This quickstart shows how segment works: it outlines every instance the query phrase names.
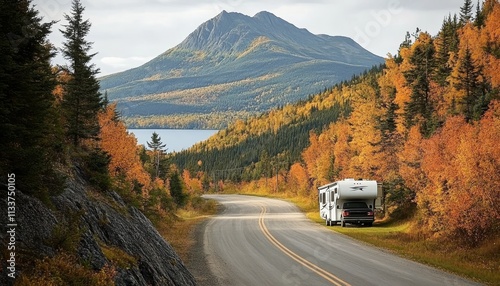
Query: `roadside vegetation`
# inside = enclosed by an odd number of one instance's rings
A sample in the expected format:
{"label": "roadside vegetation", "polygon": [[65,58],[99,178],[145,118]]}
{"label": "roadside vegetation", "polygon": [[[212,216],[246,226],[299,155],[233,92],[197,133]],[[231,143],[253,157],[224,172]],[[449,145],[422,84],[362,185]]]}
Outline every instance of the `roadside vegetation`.
{"label": "roadside vegetation", "polygon": [[[414,232],[413,221],[409,219],[403,220],[394,220],[378,218],[373,227],[369,227],[350,225],[343,227],[339,225],[325,228],[392,252],[402,257],[422,263],[489,285],[500,285],[500,237],[494,237],[487,239],[479,246],[472,248],[459,244],[455,241],[429,238],[421,233]],[[249,195],[254,195],[287,200],[298,206],[310,220],[324,226],[326,222],[319,215],[318,206],[306,198],[288,195],[284,193],[274,193],[270,190],[261,189],[257,191],[240,190],[228,188],[224,193],[235,193]]]}
{"label": "roadside vegetation", "polygon": [[419,29],[406,35],[396,55],[389,55],[384,65],[293,105],[287,105],[259,116],[237,121],[208,140],[186,151],[174,154],[172,160],[190,180],[200,180],[206,190],[262,195],[292,199],[307,212],[317,213],[317,187],[346,178],[365,178],[383,182],[385,209],[380,215],[385,222],[372,230],[350,228],[338,230],[351,235],[387,247],[403,255],[492,284],[497,283],[499,270],[500,204],[500,102],[500,2],[487,0],[475,7],[470,0],[465,0],[459,15],[445,16],[441,29],[435,37]]}

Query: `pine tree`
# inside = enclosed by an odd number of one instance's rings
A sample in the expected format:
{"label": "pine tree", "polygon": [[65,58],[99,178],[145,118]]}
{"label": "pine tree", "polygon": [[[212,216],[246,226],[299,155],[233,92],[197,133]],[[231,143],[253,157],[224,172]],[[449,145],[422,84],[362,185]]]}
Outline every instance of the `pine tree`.
{"label": "pine tree", "polygon": [[475,118],[479,118],[475,113],[475,106],[477,102],[481,99],[481,83],[479,82],[479,78],[481,73],[479,68],[477,68],[475,63],[472,57],[470,49],[466,48],[464,56],[458,69],[457,83],[455,85],[456,90],[463,90],[465,93],[462,103],[464,107],[463,111],[466,119],[469,122]]}
{"label": "pine tree", "polygon": [[460,22],[461,26],[462,26],[471,21],[472,21],[472,11],[473,7],[472,0],[465,0],[463,5],[460,9]]}
{"label": "pine tree", "polygon": [[0,172],[2,177],[12,172],[16,175],[18,188],[24,192],[34,194],[40,197],[45,197],[50,191],[60,188],[61,184],[52,168],[52,164],[57,157],[56,152],[57,137],[56,130],[56,112],[53,107],[54,99],[52,92],[55,86],[55,76],[52,72],[50,61],[54,54],[53,48],[47,39],[53,22],[43,23],[37,11],[31,7],[30,1],[14,0],[0,0],[0,127]]}
{"label": "pine tree", "polygon": [[184,185],[179,172],[176,168],[171,168],[170,172],[169,173],[169,185],[170,193],[175,203],[180,207],[184,206],[186,204],[188,197],[184,192]]}
{"label": "pine tree", "polygon": [[74,146],[79,146],[82,139],[96,139],[99,133],[99,126],[97,117],[98,113],[101,109],[101,95],[99,91],[99,84],[96,78],[96,74],[100,71],[90,62],[96,54],[89,54],[92,43],[85,40],[85,38],[88,34],[91,26],[90,20],[83,20],[83,16],[84,8],[79,0],[73,0],[71,15],[65,15],[64,17],[68,24],[64,26],[66,30],[60,30],[67,41],[63,44],[62,53],[65,58],[69,61],[69,66],[65,67],[68,71],[71,77],[65,88],[65,92],[62,105],[66,118],[66,130],[68,138],[71,140]]}
{"label": "pine tree", "polygon": [[482,27],[485,23],[485,16],[483,12],[483,8],[478,0],[476,8],[476,14],[474,22],[474,25],[477,27]]}
{"label": "pine tree", "polygon": [[437,47],[435,58],[436,64],[436,69],[434,73],[434,77],[437,82],[442,86],[447,86],[447,77],[451,74],[452,68],[448,62],[450,57],[450,53],[458,51],[459,44],[459,40],[458,31],[459,27],[456,16],[452,19],[451,15],[449,15],[448,18],[443,21],[442,27],[435,42]]}
{"label": "pine tree", "polygon": [[163,154],[166,150],[167,149],[163,149],[167,146],[161,142],[161,137],[155,132],[154,131],[151,138],[151,142],[146,142],[149,148],[151,148],[153,152],[154,159],[155,173],[155,177],[158,177],[159,175],[160,161]]}
{"label": "pine tree", "polygon": [[412,47],[412,54],[409,59],[410,63],[412,64],[413,68],[405,72],[404,75],[412,91],[410,97],[410,101],[404,106],[405,114],[405,122],[408,129],[409,129],[421,120],[422,135],[429,136],[434,130],[432,119],[434,109],[430,97],[431,71],[434,70],[434,56],[435,52],[432,39],[427,33],[421,33],[415,44]]}

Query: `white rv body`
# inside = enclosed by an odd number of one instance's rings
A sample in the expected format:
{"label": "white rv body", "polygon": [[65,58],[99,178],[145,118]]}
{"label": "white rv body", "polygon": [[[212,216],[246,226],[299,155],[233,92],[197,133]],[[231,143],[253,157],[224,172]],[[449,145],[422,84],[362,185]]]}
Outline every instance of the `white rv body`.
{"label": "white rv body", "polygon": [[[346,222],[349,223],[355,223],[367,225],[372,225],[374,216],[373,215],[376,206],[377,198],[381,197],[381,188],[379,188],[377,182],[373,180],[363,180],[345,179],[340,181],[335,182],[322,186],[318,188],[319,194],[319,204],[320,216],[326,221],[326,225],[334,225],[340,222],[344,227]],[[344,213],[344,205],[346,206],[360,203],[363,202],[366,204],[367,208],[371,210],[371,214],[369,214],[365,211],[364,213],[352,213],[350,217],[348,213]]]}

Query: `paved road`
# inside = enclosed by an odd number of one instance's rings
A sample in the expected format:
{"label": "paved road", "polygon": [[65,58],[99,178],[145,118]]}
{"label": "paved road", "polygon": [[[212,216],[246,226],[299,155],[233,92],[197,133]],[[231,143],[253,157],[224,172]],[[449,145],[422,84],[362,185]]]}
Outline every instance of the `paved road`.
{"label": "paved road", "polygon": [[258,197],[234,195],[207,195],[206,197],[219,201],[224,207],[224,211],[207,222],[203,234],[203,247],[209,268],[218,281],[218,285],[249,285],[253,286],[278,285],[478,285],[461,278],[396,256],[353,240],[307,220],[294,205],[283,201]]}

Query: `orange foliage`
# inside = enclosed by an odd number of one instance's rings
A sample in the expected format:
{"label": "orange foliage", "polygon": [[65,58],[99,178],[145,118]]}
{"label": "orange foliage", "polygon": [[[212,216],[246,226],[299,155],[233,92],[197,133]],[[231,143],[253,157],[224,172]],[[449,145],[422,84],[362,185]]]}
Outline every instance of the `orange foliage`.
{"label": "orange foliage", "polygon": [[111,156],[109,167],[110,175],[116,178],[123,176],[132,188],[134,183],[138,183],[143,186],[143,195],[146,195],[151,185],[151,179],[148,173],[144,170],[138,154],[139,151],[136,138],[127,132],[125,125],[121,121],[115,120],[116,112],[116,104],[112,104],[107,107],[105,111],[99,114],[99,122],[101,129],[100,140],[101,148]]}
{"label": "orange foliage", "polygon": [[485,73],[489,75],[491,83],[494,88],[500,87],[500,73],[498,72],[500,69],[500,59],[498,55],[500,52],[500,4],[498,1],[494,1],[494,6],[492,12],[488,15],[485,26],[481,31],[482,35],[481,39],[483,39],[486,41],[485,46],[489,49],[496,49],[497,56],[495,56],[490,52],[487,55],[486,60],[487,64],[485,67]]}
{"label": "orange foliage", "polygon": [[299,163],[296,163],[291,166],[290,171],[288,175],[287,181],[292,190],[296,191],[297,194],[301,196],[307,196],[309,188],[309,178],[307,172],[303,166]]}
{"label": "orange foliage", "polygon": [[182,176],[184,182],[187,188],[188,193],[192,194],[201,192],[202,188],[202,184],[200,179],[196,178],[192,178],[190,173],[188,170],[184,170]]}
{"label": "orange foliage", "polygon": [[500,213],[498,206],[500,202],[500,144],[500,102],[493,102],[490,109],[480,122],[474,125],[467,124],[462,117],[456,117],[450,118],[440,132],[434,136],[422,142],[423,155],[421,168],[425,176],[427,183],[417,194],[417,202],[423,214],[422,218],[433,234],[449,236],[458,235],[467,245],[475,245],[484,239],[487,233],[499,227]]}

